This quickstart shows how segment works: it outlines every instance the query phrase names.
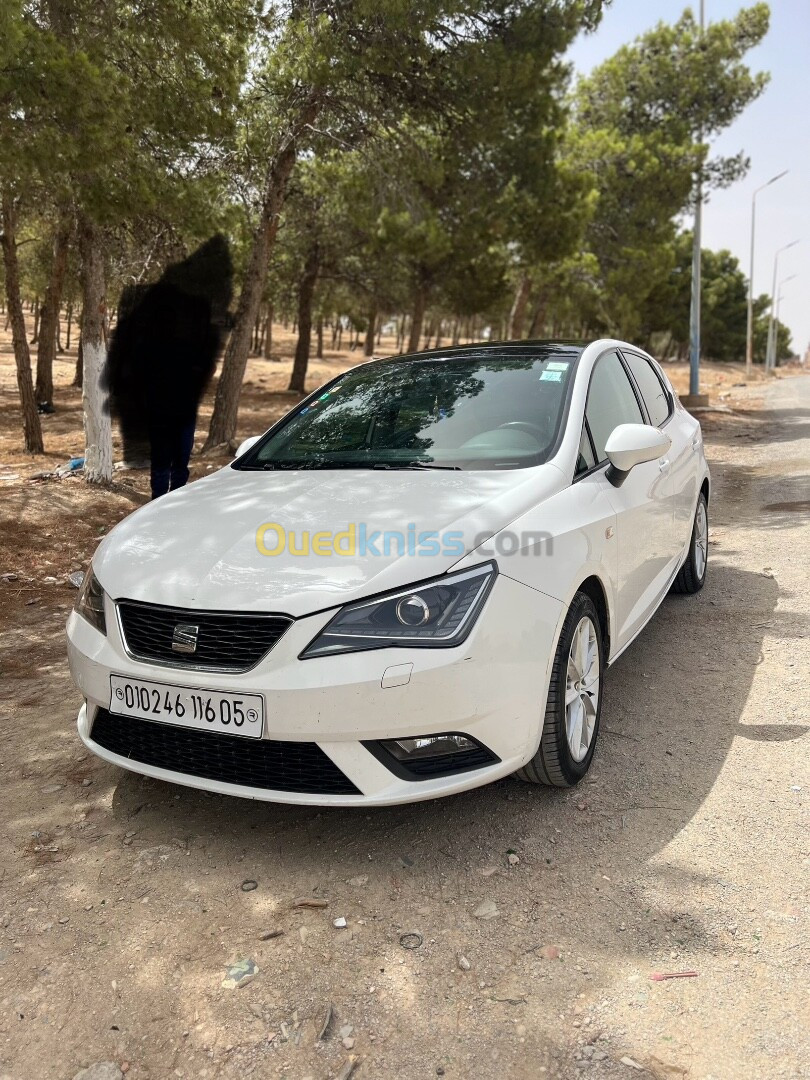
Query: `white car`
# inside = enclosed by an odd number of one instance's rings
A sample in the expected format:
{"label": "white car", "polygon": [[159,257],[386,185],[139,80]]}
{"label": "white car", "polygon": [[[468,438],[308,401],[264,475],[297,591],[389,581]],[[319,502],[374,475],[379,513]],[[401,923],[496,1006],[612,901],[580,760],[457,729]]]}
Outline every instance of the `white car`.
{"label": "white car", "polygon": [[350,370],[311,395],[260,438],[246,441],[232,465],[139,509],[110,532],[95,554],[67,629],[71,673],[85,700],[78,717],[79,736],[91,751],[115,765],[174,783],[255,799],[318,805],[385,805],[449,795],[515,773],[524,779],[565,788],[583,779],[595,754],[604,670],[631,644],[671,589],[692,593],[702,588],[706,572],[710,481],[698,422],[683,408],[658,364],[638,349],[611,339],[585,345],[548,342],[477,345],[369,362]]}

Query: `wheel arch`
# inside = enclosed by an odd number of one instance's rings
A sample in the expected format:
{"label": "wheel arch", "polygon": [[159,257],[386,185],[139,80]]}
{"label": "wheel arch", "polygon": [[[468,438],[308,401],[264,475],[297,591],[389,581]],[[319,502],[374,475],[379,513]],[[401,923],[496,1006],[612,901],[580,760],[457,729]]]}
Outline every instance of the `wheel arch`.
{"label": "wheel arch", "polygon": [[600,620],[604,646],[604,653],[606,658],[610,656],[611,620],[611,613],[605,587],[602,581],[596,574],[592,574],[581,582],[576,591],[585,593],[593,602]]}

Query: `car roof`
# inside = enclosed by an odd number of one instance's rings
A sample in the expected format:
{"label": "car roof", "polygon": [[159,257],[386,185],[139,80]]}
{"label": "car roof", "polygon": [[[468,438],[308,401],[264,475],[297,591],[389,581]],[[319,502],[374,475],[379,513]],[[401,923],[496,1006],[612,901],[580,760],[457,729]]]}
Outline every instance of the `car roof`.
{"label": "car roof", "polygon": [[415,363],[431,360],[460,359],[487,356],[494,358],[498,355],[507,360],[509,356],[536,356],[541,359],[544,354],[557,356],[565,355],[573,359],[579,357],[590,342],[553,339],[530,340],[482,342],[457,346],[435,348],[413,353],[397,355],[374,359],[371,363],[388,363],[393,361],[407,363]]}

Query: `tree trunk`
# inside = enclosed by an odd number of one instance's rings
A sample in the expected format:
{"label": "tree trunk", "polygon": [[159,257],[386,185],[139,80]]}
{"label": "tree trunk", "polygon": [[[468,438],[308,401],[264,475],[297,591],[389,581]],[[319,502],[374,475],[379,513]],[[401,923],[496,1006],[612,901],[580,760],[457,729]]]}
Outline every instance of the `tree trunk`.
{"label": "tree trunk", "polygon": [[425,286],[420,286],[415,293],[411,317],[411,323],[408,347],[408,352],[415,352],[419,350],[427,298]]}
{"label": "tree trunk", "polygon": [[69,237],[69,226],[67,222],[61,222],[57,228],[53,244],[53,257],[44,300],[40,310],[40,321],[35,392],[37,402],[51,404],[53,396],[53,364],[56,351],[60,304],[67,264]]}
{"label": "tree trunk", "polygon": [[542,331],[545,322],[547,306],[547,298],[546,291],[542,288],[540,297],[534,311],[528,334],[529,339],[537,336],[538,331]]}
{"label": "tree trunk", "polygon": [[368,313],[368,323],[364,348],[364,355],[368,357],[372,356],[374,352],[375,336],[377,321],[377,309],[375,304],[372,304]]}
{"label": "tree trunk", "polygon": [[258,226],[254,234],[251,253],[237,309],[234,326],[225,352],[208,435],[204,450],[225,443],[234,443],[240,394],[248,357],[251,330],[265,285],[269,257],[278,229],[279,217],[286,195],[289,178],[297,156],[297,134],[316,119],[320,99],[313,93],[302,109],[295,128],[286,138],[270,162]]}
{"label": "tree trunk", "polygon": [[71,301],[67,307],[67,321],[66,332],[65,351],[69,351],[71,346],[71,336],[73,312],[73,305]]}
{"label": "tree trunk", "polygon": [[85,438],[85,479],[91,483],[111,482],[113,474],[112,437],[110,415],[101,385],[101,378],[106,358],[104,331],[106,308],[106,295],[104,261],[99,230],[88,218],[82,216],[79,225],[79,247],[81,259],[81,279],[83,298],[81,333],[83,361],[82,396]]}
{"label": "tree trunk", "polygon": [[291,377],[288,388],[290,391],[305,392],[305,383],[310,352],[312,323],[312,302],[320,264],[320,250],[317,241],[309,250],[299,288],[299,295],[297,319],[298,337]]}
{"label": "tree trunk", "polygon": [[32,312],[34,316],[34,327],[33,336],[30,343],[33,344],[37,344],[39,340],[40,311],[41,312],[39,297],[36,297],[31,307]]}
{"label": "tree trunk", "polygon": [[[83,387],[83,347],[80,329],[74,378],[72,385],[79,388]],[[80,323],[81,325],[81,316]]]}
{"label": "tree trunk", "polygon": [[264,345],[264,350],[263,354],[265,359],[270,360],[272,355],[272,344],[273,338],[272,334],[273,316],[273,304],[271,303],[268,309],[265,332]]}
{"label": "tree trunk", "polygon": [[29,351],[21,296],[15,227],[16,223],[12,200],[4,190],[2,197],[2,229],[0,233],[5,273],[5,283],[9,317],[11,324],[18,385],[22,412],[25,450],[30,453],[40,453],[44,452],[40,418],[37,408],[34,392]]}
{"label": "tree trunk", "polygon": [[532,285],[531,277],[524,273],[520,279],[510,313],[507,334],[508,339],[512,340],[521,338],[523,333],[526,309]]}
{"label": "tree trunk", "polygon": [[323,361],[324,329],[324,321],[322,315],[317,319],[316,358]]}

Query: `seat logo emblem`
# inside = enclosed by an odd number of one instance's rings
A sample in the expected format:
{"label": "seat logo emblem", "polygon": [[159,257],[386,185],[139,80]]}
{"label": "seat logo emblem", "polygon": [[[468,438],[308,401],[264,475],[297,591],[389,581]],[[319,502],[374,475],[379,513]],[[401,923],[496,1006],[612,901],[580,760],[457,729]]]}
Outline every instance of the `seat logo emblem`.
{"label": "seat logo emblem", "polygon": [[187,624],[180,624],[175,625],[172,638],[172,651],[184,654],[194,654],[197,648],[199,629],[199,625]]}

